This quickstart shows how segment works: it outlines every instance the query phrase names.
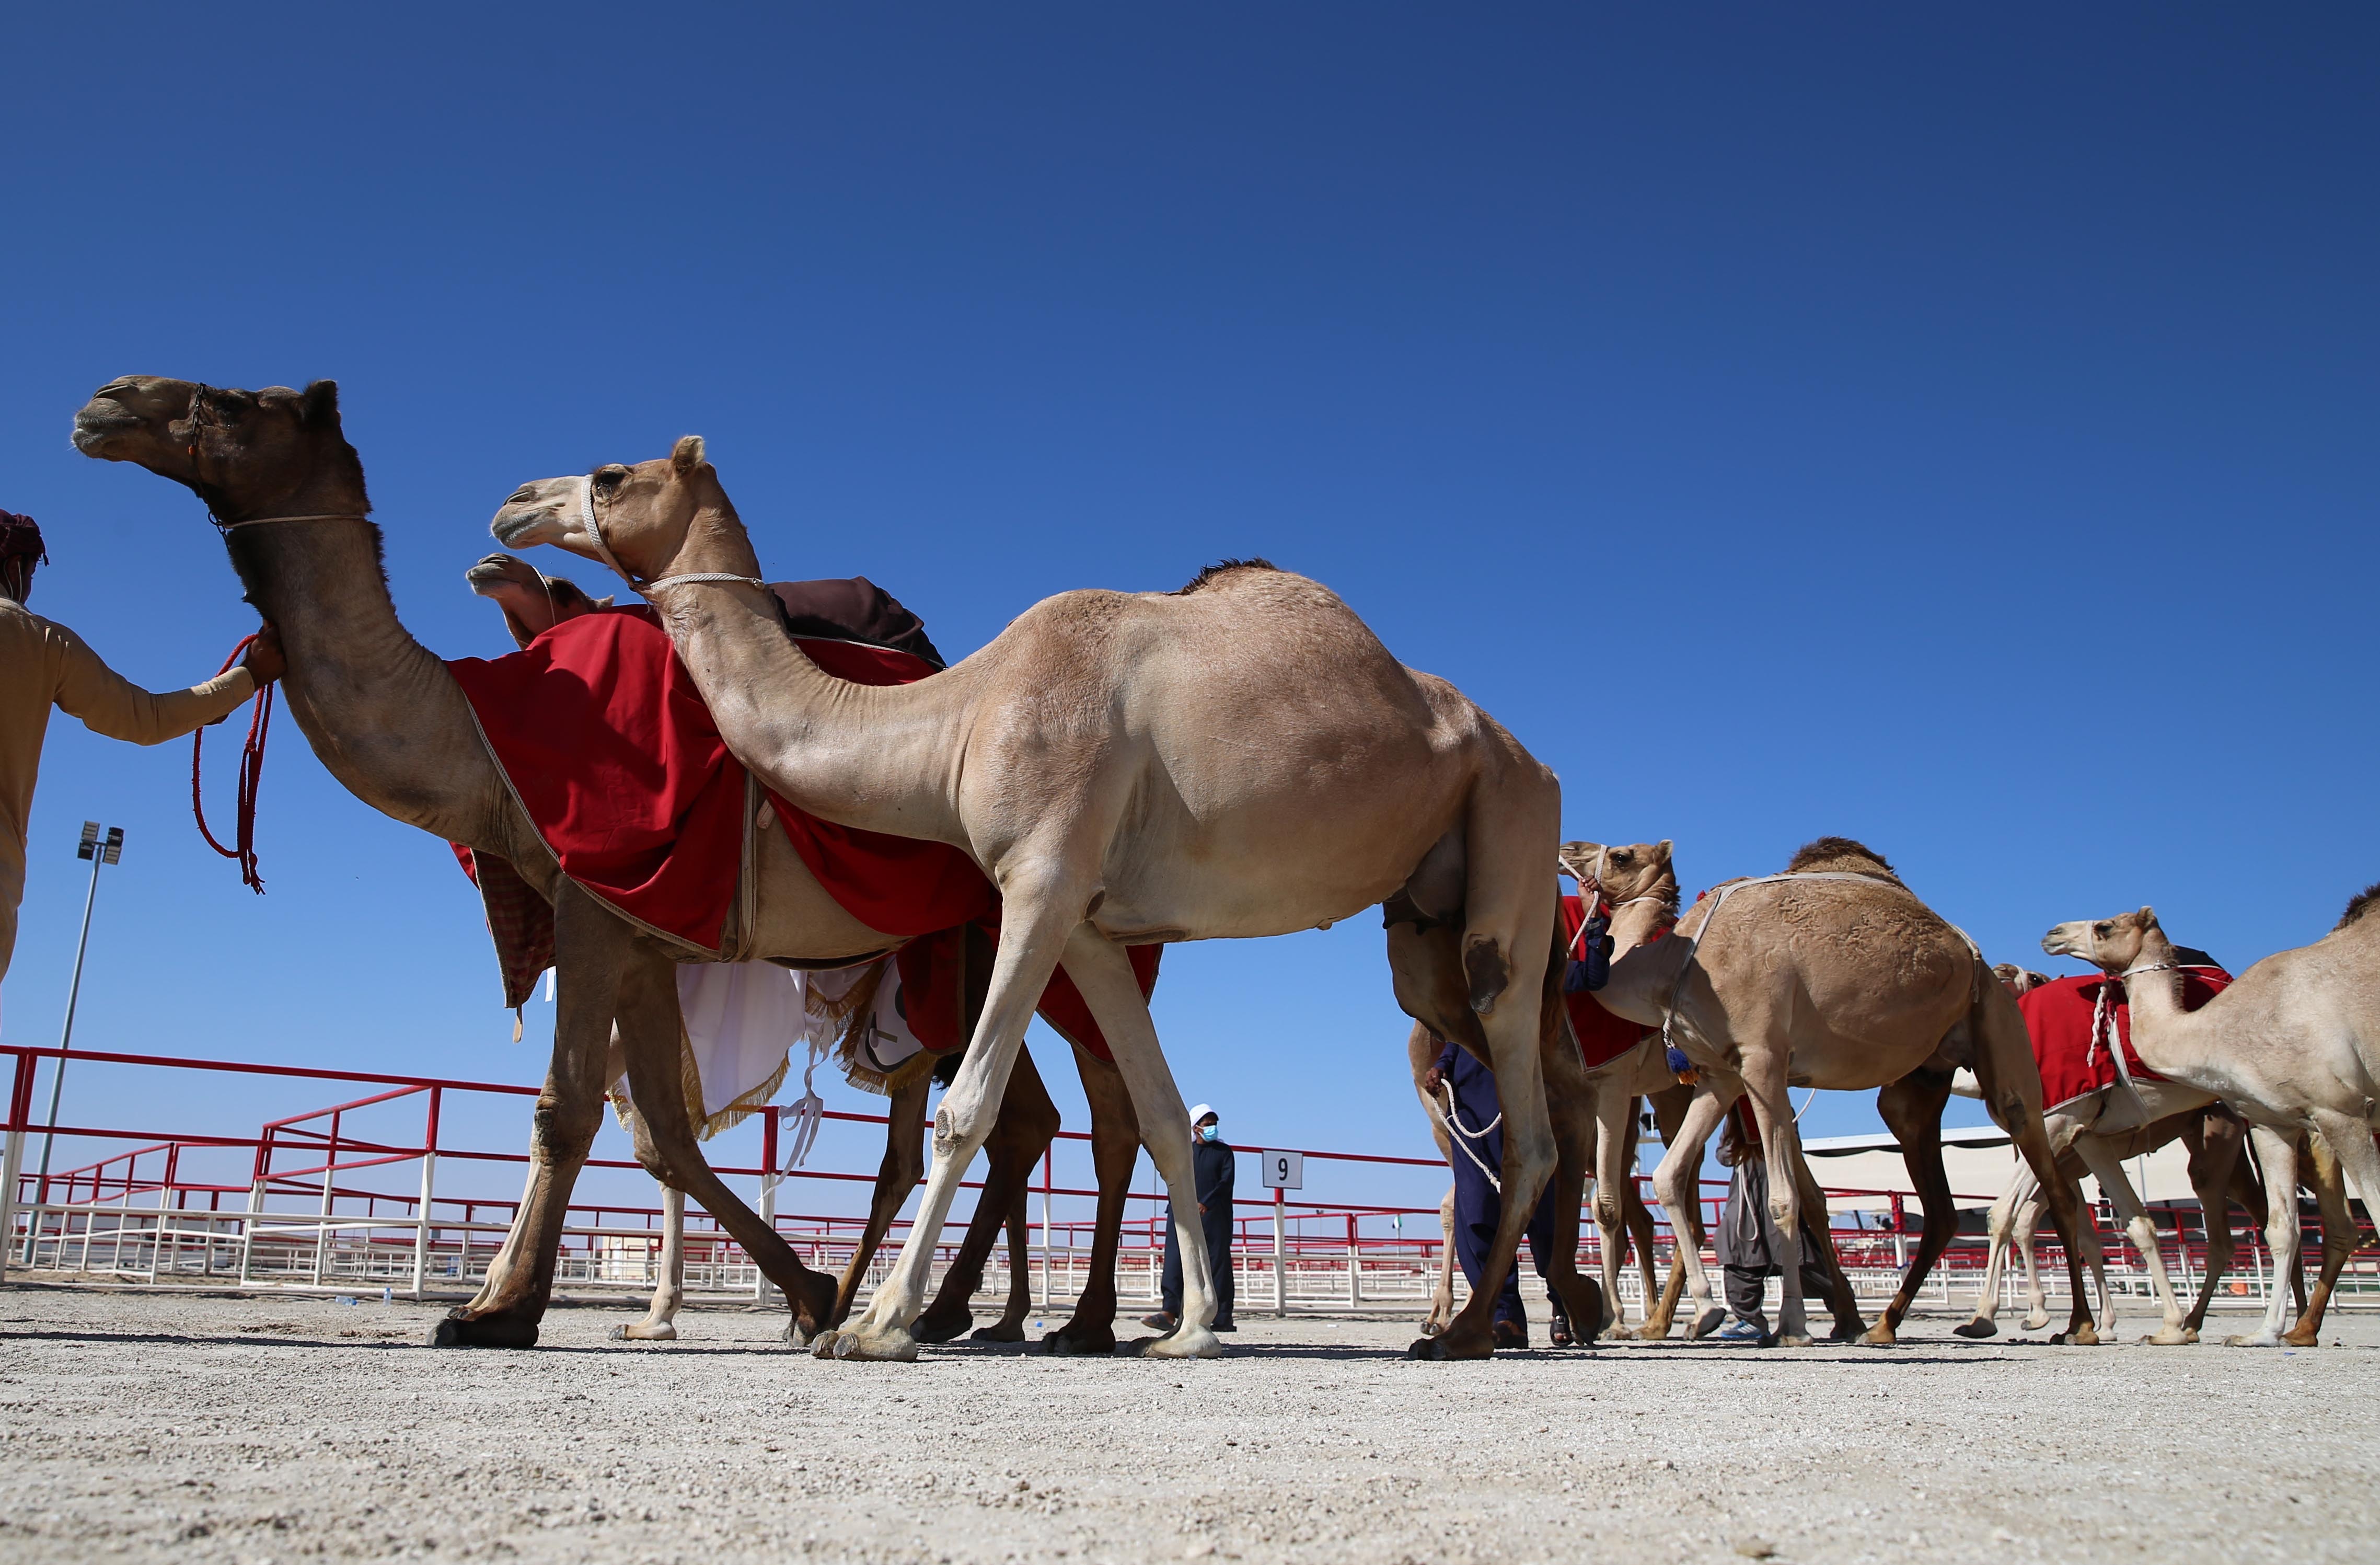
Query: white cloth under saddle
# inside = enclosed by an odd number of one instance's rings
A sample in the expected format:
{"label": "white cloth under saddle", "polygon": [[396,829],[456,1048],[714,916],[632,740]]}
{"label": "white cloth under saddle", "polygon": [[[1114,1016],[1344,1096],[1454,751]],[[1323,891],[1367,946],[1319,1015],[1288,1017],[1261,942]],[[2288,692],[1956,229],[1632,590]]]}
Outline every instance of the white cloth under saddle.
{"label": "white cloth under saddle", "polygon": [[[890,961],[880,960],[835,969],[799,973],[765,962],[680,964],[676,972],[683,1025],[681,1074],[688,1113],[704,1139],[729,1127],[770,1101],[783,1082],[795,1049],[808,1049],[813,1068],[849,1025],[854,991]],[[633,1103],[625,1077],[613,1094],[623,1110]]]}

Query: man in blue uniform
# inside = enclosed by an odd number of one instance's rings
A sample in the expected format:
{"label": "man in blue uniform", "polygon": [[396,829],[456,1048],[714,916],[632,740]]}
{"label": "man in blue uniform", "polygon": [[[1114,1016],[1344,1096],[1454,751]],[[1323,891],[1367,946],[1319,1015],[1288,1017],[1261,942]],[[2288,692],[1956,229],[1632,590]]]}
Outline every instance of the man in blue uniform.
{"label": "man in blue uniform", "polygon": [[[1217,1332],[1234,1331],[1235,1282],[1232,1263],[1233,1189],[1236,1153],[1220,1135],[1219,1117],[1210,1106],[1201,1103],[1190,1109],[1194,1130],[1194,1181],[1203,1232],[1217,1294],[1217,1311],[1211,1328]],[[1170,1221],[1167,1225],[1162,1278],[1162,1310],[1144,1318],[1144,1324],[1170,1332],[1178,1326],[1183,1305],[1184,1281],[1177,1240]]]}
{"label": "man in blue uniform", "polygon": [[[1451,1161],[1455,1191],[1454,1242],[1457,1260],[1475,1289],[1501,1219],[1500,1180],[1503,1148],[1500,1104],[1492,1070],[1450,1041],[1424,1079],[1425,1088],[1446,1119],[1454,1144]],[[1520,1294],[1516,1269],[1508,1272],[1495,1303],[1491,1325],[1498,1348],[1524,1348],[1528,1345],[1527,1318]],[[1525,1231],[1535,1269],[1542,1279],[1548,1270],[1554,1220],[1552,1183],[1550,1179]],[[1552,1295],[1551,1341],[1560,1347],[1574,1340],[1559,1295]]]}

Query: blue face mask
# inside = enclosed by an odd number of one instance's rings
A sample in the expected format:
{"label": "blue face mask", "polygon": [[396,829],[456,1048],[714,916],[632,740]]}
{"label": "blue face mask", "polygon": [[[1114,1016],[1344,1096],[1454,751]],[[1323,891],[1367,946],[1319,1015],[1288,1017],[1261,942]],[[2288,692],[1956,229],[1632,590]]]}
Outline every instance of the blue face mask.
{"label": "blue face mask", "polygon": [[1208,1143],[1213,1143],[1219,1140],[1219,1125],[1207,1124],[1196,1127],[1196,1135],[1199,1140]]}

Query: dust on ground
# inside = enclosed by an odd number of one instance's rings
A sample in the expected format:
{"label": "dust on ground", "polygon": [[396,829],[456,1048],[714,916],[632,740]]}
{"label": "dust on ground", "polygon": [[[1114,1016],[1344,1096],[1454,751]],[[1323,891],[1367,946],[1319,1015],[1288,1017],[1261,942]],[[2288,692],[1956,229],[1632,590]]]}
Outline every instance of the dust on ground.
{"label": "dust on ground", "polygon": [[1014,1347],[950,1345],[907,1366],[822,1362],[784,1347],[777,1313],[688,1310],[678,1344],[607,1341],[630,1307],[556,1309],[535,1351],[433,1351],[422,1346],[437,1305],[15,1285],[0,1289],[1,1560],[300,1561],[386,1559],[634,1561],[1353,1561],[2073,1559],[2364,1559],[2380,1557],[2380,1425],[2366,1409],[2380,1359],[2380,1320],[2335,1315],[2321,1351],[2121,1346],[2078,1349],[1954,1339],[1949,1319],[1917,1320],[1898,1349],[1766,1350],[1679,1342],[1528,1353],[1460,1365],[1402,1361],[1402,1321],[1248,1318],[1220,1362],[1053,1359]]}

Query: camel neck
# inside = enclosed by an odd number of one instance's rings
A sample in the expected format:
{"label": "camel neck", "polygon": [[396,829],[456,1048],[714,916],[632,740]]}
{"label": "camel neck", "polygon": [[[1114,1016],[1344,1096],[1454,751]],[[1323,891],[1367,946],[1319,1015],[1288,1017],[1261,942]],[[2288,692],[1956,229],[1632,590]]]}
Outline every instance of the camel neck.
{"label": "camel neck", "polygon": [[2188,1080],[2198,1052],[2188,1046],[2197,1026],[2196,1014],[2184,1009],[2184,979],[2174,947],[2160,929],[2146,932],[2141,950],[2123,983],[2130,1012],[2130,1035],[2134,1052],[2152,1069],[2177,1079]]}
{"label": "camel neck", "polygon": [[289,665],[282,685],[290,712],[327,769],[358,797],[393,817],[454,840],[485,844],[492,840],[492,814],[501,797],[480,784],[492,779],[492,766],[472,766],[455,753],[458,740],[479,750],[467,703],[443,661],[408,635],[396,617],[381,568],[379,529],[367,521],[339,519],[244,527],[226,538],[231,556],[257,610],[279,630]]}
{"label": "camel neck", "polygon": [[1680,969],[1690,954],[1690,941],[1676,938],[1653,940],[1654,930],[1675,920],[1675,902],[1663,905],[1645,902],[1619,908],[1611,928],[1616,951],[1606,985],[1595,997],[1610,1013],[1646,1026],[1661,1025],[1670,994]]}
{"label": "camel neck", "polygon": [[[969,847],[958,811],[959,760],[974,673],[964,664],[907,686],[869,686],[830,676],[788,637],[775,596],[760,588],[729,583],[705,582],[662,588],[654,601],[662,624],[707,702],[729,750],[775,793],[803,810],[837,824]],[[759,578],[761,570],[742,525],[722,501],[703,510],[665,575],[709,573]]]}

